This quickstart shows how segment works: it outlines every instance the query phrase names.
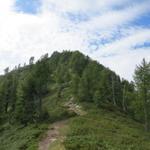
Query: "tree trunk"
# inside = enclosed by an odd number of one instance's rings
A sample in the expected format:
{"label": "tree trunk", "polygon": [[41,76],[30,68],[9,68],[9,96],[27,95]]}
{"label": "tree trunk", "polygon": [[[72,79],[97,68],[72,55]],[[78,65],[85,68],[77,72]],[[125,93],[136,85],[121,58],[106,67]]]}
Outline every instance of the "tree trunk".
{"label": "tree trunk", "polygon": [[125,95],[126,89],[126,85],[124,85],[123,92],[123,102],[122,103],[123,111],[126,112],[126,102],[125,97],[126,99]]}
{"label": "tree trunk", "polygon": [[148,115],[148,111],[147,104],[148,106],[147,99],[147,91],[145,87],[144,88],[144,94],[143,98],[144,102],[144,111],[145,125],[145,131],[148,131],[149,129]]}
{"label": "tree trunk", "polygon": [[40,95],[39,97],[39,113],[41,116],[42,112],[42,99]]}
{"label": "tree trunk", "polygon": [[116,106],[115,94],[114,85],[114,79],[112,75],[112,90],[113,102],[114,106]]}

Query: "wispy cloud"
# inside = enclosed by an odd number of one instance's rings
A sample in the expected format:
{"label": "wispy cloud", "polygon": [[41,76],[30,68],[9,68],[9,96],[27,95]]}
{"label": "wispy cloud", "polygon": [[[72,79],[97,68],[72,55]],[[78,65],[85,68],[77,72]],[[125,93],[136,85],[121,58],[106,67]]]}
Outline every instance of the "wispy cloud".
{"label": "wispy cloud", "polygon": [[49,52],[50,54],[55,50],[61,51],[65,49],[72,50],[79,50],[109,67],[118,73],[123,77],[131,80],[135,64],[139,63],[143,57],[150,59],[150,37],[150,22],[143,20],[138,25],[138,21],[144,16],[150,13],[150,1],[148,0],[141,1],[137,0],[129,1],[131,0],[107,0],[103,1],[95,0],[39,0],[30,2],[29,0],[28,3],[24,0],[6,0],[0,2],[0,54],[0,73],[5,67],[9,66],[13,67],[17,64],[27,62],[30,56],[34,56],[38,58],[44,53]]}

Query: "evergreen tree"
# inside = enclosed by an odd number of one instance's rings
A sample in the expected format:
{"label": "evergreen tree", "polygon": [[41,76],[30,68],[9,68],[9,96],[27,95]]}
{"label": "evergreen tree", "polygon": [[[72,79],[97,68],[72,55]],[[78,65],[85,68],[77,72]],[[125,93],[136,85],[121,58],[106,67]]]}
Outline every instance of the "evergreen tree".
{"label": "evergreen tree", "polygon": [[4,118],[11,123],[15,115],[17,121],[25,125],[29,123],[37,122],[41,120],[43,115],[43,99],[50,91],[54,91],[58,99],[64,98],[63,92],[65,89],[69,89],[68,96],[73,96],[76,100],[88,102],[94,102],[97,106],[101,107],[103,103],[107,104],[108,103],[114,104],[116,106],[121,108],[125,112],[134,116],[140,120],[142,120],[142,112],[139,111],[141,106],[141,102],[139,97],[135,98],[136,92],[141,94],[141,87],[139,83],[138,85],[137,92],[134,91],[134,86],[130,83],[126,81],[121,81],[119,76],[117,76],[114,72],[95,61],[91,60],[89,57],[85,56],[78,51],[74,52],[63,51],[62,53],[54,52],[49,59],[48,54],[43,55],[35,64],[34,61],[34,57],[30,57],[29,64],[23,67],[16,68],[10,72],[8,67],[5,70],[5,75],[0,77],[0,115]]}
{"label": "evergreen tree", "polygon": [[87,70],[86,69],[83,73],[83,74],[80,80],[78,92],[78,96],[80,101],[91,101],[92,100],[92,96],[90,92],[90,89],[93,87],[90,86],[90,82],[89,75]]}
{"label": "evergreen tree", "polygon": [[89,61],[89,59],[90,58],[86,57],[78,51],[77,51],[73,53],[71,57],[71,59],[69,65],[70,67],[73,71],[73,73],[77,74],[81,77],[82,74],[85,68]]}
{"label": "evergreen tree", "polygon": [[34,61],[34,57],[31,57],[29,60],[29,65],[33,65]]}
{"label": "evergreen tree", "polygon": [[145,130],[148,131],[150,127],[150,121],[149,123],[150,117],[150,110],[149,112],[150,106],[150,100],[149,102],[150,96],[150,63],[145,61],[145,60],[144,58],[141,64],[142,65],[137,66],[136,70],[135,71],[135,75],[134,77],[136,85],[137,90],[139,94],[141,101],[142,99],[144,114],[145,126]]}
{"label": "evergreen tree", "polygon": [[37,94],[35,94],[37,102],[38,113],[38,117],[41,118],[43,112],[42,111],[42,99],[44,95],[48,93],[48,83],[49,83],[51,79],[50,76],[51,78],[51,73],[49,64],[48,59],[48,54],[46,54],[42,56],[40,60],[36,63],[36,66],[34,66],[33,73],[34,78],[35,82],[35,93]]}
{"label": "evergreen tree", "polygon": [[4,117],[4,111],[5,113],[4,108],[4,101],[3,97],[4,89],[1,81],[0,83],[0,123],[1,123]]}
{"label": "evergreen tree", "polygon": [[31,74],[27,74],[22,78],[20,79],[19,84],[17,90],[17,100],[16,104],[15,117],[18,122],[25,125],[26,126],[29,122],[33,123],[36,117],[35,110],[35,85],[33,76]]}
{"label": "evergreen tree", "polygon": [[104,100],[103,102],[104,98],[104,93],[101,91],[104,89],[98,89],[100,90],[96,90],[93,97],[93,100],[98,107],[99,107],[103,104]]}
{"label": "evergreen tree", "polygon": [[80,77],[79,76],[74,74],[73,76],[72,74],[72,80],[71,85],[72,93],[75,98],[78,98],[79,87]]}

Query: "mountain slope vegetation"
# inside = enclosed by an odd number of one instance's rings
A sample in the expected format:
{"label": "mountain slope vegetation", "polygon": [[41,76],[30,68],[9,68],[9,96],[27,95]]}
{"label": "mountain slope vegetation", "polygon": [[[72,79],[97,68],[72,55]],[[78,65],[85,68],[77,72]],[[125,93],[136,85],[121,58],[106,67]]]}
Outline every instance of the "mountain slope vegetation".
{"label": "mountain slope vegetation", "polygon": [[144,131],[143,126],[139,123],[134,121],[126,115],[119,112],[119,111],[115,110],[111,110],[104,108],[98,109],[94,105],[85,103],[87,104],[83,104],[84,108],[87,113],[86,115],[72,118],[69,123],[69,128],[67,132],[67,137],[64,143],[66,150],[99,150],[97,149],[104,150],[149,150],[150,148],[150,139],[149,141],[150,134],[146,134]]}
{"label": "mountain slope vegetation", "polygon": [[[122,149],[141,149],[145,150],[149,148],[149,134],[143,132],[142,124],[146,121],[144,119],[145,113],[143,105],[136,87],[134,83],[121,78],[114,72],[88,57],[77,51],[73,52],[67,51],[60,53],[55,51],[49,58],[48,54],[43,55],[37,62],[34,62],[34,57],[30,57],[29,64],[22,67],[19,65],[10,71],[9,68],[5,68],[5,75],[0,76],[0,149],[7,150],[17,150],[21,149],[34,150],[38,149],[38,142],[44,133],[48,128],[49,124],[62,120],[68,120],[67,126],[67,130],[63,135],[67,138],[60,144],[67,150],[74,150],[79,149],[84,150],[113,149],[117,150]],[[68,109],[65,104],[71,101],[83,107],[87,113],[81,116],[73,110]],[[136,81],[140,80],[140,76],[136,76]],[[150,79],[148,74],[146,79]],[[140,142],[141,146],[136,145]]]}

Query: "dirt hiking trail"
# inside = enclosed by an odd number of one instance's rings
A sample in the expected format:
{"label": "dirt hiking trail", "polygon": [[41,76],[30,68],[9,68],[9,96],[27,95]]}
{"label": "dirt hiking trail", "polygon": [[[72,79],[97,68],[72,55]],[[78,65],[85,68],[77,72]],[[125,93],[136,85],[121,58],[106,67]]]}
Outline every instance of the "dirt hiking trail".
{"label": "dirt hiking trail", "polygon": [[64,127],[67,122],[66,120],[64,121],[57,121],[59,122],[54,123],[51,125],[50,126],[45,137],[40,141],[39,146],[39,150],[48,150],[51,143],[52,143],[58,139],[58,138],[63,140],[64,137],[59,137],[61,136],[59,132],[59,129]]}
{"label": "dirt hiking trail", "polygon": [[[67,123],[68,119],[67,120],[59,121],[54,123],[50,125],[48,130],[46,134],[39,143],[39,149],[37,150],[49,150],[50,145],[55,141],[59,139],[60,141],[61,139],[62,143],[65,137],[60,134],[60,129],[64,127]],[[76,113],[76,114],[81,116],[86,114],[86,112],[82,110],[81,106],[80,106],[76,104],[71,101],[70,101],[66,103],[65,103],[64,107],[65,107],[70,111],[72,111]]]}

